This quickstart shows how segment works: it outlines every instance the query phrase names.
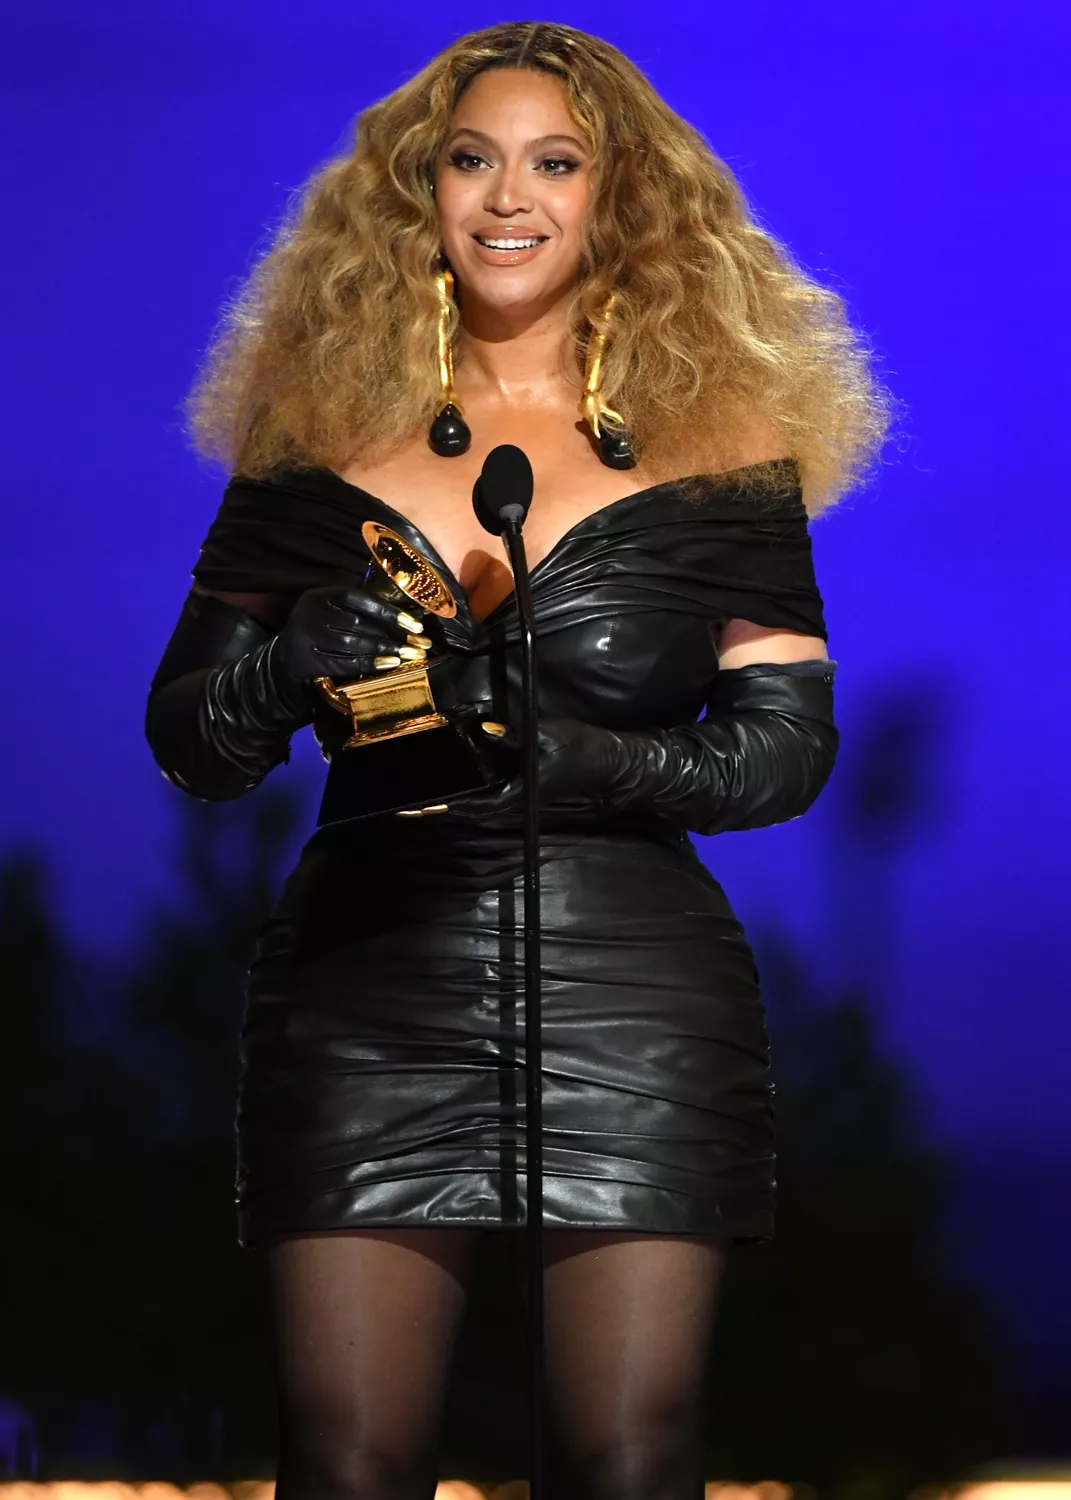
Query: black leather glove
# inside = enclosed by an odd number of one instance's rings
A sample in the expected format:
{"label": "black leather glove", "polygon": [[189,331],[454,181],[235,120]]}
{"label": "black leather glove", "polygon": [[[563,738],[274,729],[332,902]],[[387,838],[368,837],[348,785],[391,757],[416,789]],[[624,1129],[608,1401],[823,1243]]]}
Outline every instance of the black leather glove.
{"label": "black leather glove", "polygon": [[311,721],[317,691],[312,680],[321,675],[348,682],[398,661],[422,658],[430,640],[411,630],[421,616],[399,611],[358,586],[332,585],[302,593],[281,630],[274,635],[240,608],[195,590],[190,593],[151,685],[146,716],[146,734],[156,762],[175,785],[204,800],[228,800],[254,788],[276,764],[288,760],[290,736]]}
{"label": "black leather glove", "polygon": [[[618,732],[571,719],[547,718],[538,725],[540,805],[571,810],[593,808],[653,812],[695,833],[706,834],[765,826],[797,817],[808,809],[829,778],[839,742],[833,719],[833,662],[816,660],[796,663],[763,663],[722,671],[714,682],[702,722],[665,729]],[[523,782],[518,775],[497,792],[470,793],[449,803],[450,814],[474,820],[522,810]]]}
{"label": "black leather glove", "polygon": [[310,722],[318,691],[313,685],[315,678],[325,676],[344,683],[373,675],[404,660],[422,660],[432,643],[430,638],[419,635],[423,614],[411,603],[405,609],[386,603],[363,587],[331,585],[306,591],[298,599],[284,626],[265,650],[265,674],[282,710],[291,716],[293,730]]}

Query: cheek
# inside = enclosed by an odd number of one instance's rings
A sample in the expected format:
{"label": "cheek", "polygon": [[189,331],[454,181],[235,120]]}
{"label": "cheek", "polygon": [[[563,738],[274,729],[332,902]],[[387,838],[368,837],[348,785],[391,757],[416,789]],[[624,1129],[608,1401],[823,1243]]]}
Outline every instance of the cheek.
{"label": "cheek", "polygon": [[470,184],[455,173],[441,175],[436,181],[436,202],[441,225],[445,233],[455,232],[469,210],[471,197]]}
{"label": "cheek", "polygon": [[590,186],[586,181],[564,184],[556,197],[555,216],[564,231],[575,237],[579,232],[581,225],[588,210],[590,199]]}

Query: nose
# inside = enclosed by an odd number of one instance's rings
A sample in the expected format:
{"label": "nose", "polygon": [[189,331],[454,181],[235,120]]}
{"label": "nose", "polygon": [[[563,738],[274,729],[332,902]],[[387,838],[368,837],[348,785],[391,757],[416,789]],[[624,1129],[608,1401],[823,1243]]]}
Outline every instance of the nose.
{"label": "nose", "polygon": [[522,162],[511,165],[504,165],[492,174],[485,200],[485,208],[487,212],[503,217],[511,217],[521,213],[532,212],[531,186],[524,181],[524,167]]}

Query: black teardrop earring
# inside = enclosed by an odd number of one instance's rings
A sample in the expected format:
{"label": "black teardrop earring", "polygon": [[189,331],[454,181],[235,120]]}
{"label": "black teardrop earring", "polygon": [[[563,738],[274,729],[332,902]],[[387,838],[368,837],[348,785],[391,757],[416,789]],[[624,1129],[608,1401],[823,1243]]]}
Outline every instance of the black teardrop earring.
{"label": "black teardrop earring", "polygon": [[452,352],[449,333],[449,320],[454,280],[450,269],[443,269],[436,274],[436,285],[439,293],[438,356],[441,393],[429,434],[430,445],[438,455],[446,457],[458,456],[466,452],[471,444],[471,433],[454,394]]}
{"label": "black teardrop earring", "polygon": [[[606,465],[615,469],[628,469],[635,466],[636,458],[622,416],[607,406],[600,395],[602,364],[606,341],[605,330],[593,328],[589,336],[585,364],[584,394],[579,405],[580,414],[588,422],[597,441],[601,460]],[[608,322],[616,301],[617,292],[611,292],[600,310],[600,321]],[[615,431],[605,426],[605,419],[618,424],[621,430]]]}

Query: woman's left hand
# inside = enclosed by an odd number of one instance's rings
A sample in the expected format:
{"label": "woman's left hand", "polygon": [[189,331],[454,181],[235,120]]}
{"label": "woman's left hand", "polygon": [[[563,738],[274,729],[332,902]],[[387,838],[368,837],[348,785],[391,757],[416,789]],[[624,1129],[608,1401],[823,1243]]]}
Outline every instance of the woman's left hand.
{"label": "woman's left hand", "polygon": [[[538,781],[541,805],[567,805],[573,810],[581,810],[608,793],[617,761],[615,753],[617,738],[614,732],[569,717],[539,719],[537,734],[538,758]],[[495,790],[482,790],[449,799],[449,813],[475,820],[521,810],[523,799],[523,778],[519,770],[505,785]],[[520,751],[520,734],[511,728],[500,743]]]}

